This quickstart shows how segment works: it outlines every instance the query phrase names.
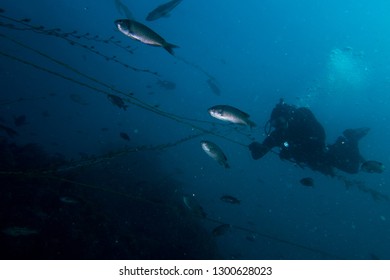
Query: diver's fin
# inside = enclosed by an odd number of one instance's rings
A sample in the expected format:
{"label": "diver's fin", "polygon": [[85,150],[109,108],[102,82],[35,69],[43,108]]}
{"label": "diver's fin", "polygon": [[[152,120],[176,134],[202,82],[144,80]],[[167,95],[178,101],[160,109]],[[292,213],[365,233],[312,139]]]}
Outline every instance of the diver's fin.
{"label": "diver's fin", "polygon": [[344,130],[343,135],[349,140],[359,141],[362,138],[369,132],[370,128],[366,127],[362,127],[364,128],[352,129],[348,129]]}

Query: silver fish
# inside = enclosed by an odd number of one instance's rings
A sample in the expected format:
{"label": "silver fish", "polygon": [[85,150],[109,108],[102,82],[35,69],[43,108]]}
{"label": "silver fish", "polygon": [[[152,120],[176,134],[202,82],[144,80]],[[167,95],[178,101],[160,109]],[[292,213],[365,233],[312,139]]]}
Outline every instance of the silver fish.
{"label": "silver fish", "polygon": [[240,204],[240,200],[235,197],[228,195],[224,195],[220,197],[221,200],[228,203],[235,204]]}
{"label": "silver fish", "polygon": [[174,55],[173,48],[177,48],[178,46],[169,43],[164,40],[161,36],[151,29],[143,24],[133,20],[127,19],[119,19],[114,22],[120,32],[129,37],[133,39],[141,42],[148,45],[162,47],[168,51],[172,55]]}
{"label": "silver fish", "polygon": [[184,204],[186,207],[193,215],[205,218],[207,216],[204,210],[199,204],[195,198],[194,195],[183,195],[183,200]]}
{"label": "silver fish", "polygon": [[246,125],[252,127],[256,126],[256,125],[253,121],[249,120],[250,115],[232,106],[228,105],[217,105],[208,109],[209,114],[213,117],[220,120],[226,121],[237,124]]}
{"label": "silver fish", "polygon": [[208,155],[215,160],[221,165],[225,167],[226,168],[230,168],[230,167],[227,161],[227,158],[223,152],[221,148],[214,143],[209,141],[201,141],[201,146],[202,148],[206,153]]}
{"label": "silver fish", "polygon": [[181,0],[172,0],[168,2],[158,6],[147,15],[146,20],[148,21],[152,21],[158,19],[162,17],[168,17],[170,12],[179,4],[183,1]]}

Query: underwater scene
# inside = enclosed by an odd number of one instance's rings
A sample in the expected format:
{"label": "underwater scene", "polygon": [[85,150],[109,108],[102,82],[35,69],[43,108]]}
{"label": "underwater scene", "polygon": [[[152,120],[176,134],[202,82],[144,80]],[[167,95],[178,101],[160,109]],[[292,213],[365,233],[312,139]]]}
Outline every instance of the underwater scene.
{"label": "underwater scene", "polygon": [[390,259],[390,179],[387,167],[390,163],[390,31],[389,2],[384,0],[277,1],[189,0],[85,0],[51,1],[3,0],[0,6],[0,259],[139,259],[143,260],[186,259],[354,260]]}

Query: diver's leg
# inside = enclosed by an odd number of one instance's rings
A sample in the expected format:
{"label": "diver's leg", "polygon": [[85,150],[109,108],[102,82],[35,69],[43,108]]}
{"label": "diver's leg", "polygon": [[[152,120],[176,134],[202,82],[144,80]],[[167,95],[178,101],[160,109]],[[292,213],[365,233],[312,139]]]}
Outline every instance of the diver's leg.
{"label": "diver's leg", "polygon": [[341,135],[333,145],[329,146],[329,150],[328,152],[330,160],[331,165],[338,169],[351,174],[358,173],[362,157],[361,157],[358,146],[358,141],[354,138],[349,139]]}

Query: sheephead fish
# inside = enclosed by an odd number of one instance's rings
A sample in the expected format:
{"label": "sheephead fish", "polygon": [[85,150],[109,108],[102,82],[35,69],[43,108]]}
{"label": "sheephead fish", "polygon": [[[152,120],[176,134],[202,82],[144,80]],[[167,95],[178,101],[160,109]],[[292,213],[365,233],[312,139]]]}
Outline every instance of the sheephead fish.
{"label": "sheephead fish", "polygon": [[216,161],[221,165],[225,167],[225,168],[229,168],[230,167],[227,161],[227,158],[220,147],[214,143],[209,141],[201,141],[201,146],[202,148],[206,153],[208,155]]}
{"label": "sheephead fish", "polygon": [[256,125],[253,121],[249,120],[250,115],[232,106],[228,105],[217,105],[208,109],[209,114],[213,117],[220,120],[226,121],[237,124],[246,125],[252,127],[256,126]]}
{"label": "sheephead fish", "polygon": [[141,42],[148,45],[162,47],[166,50],[172,55],[174,55],[173,48],[179,47],[169,43],[157,33],[148,27],[143,24],[133,20],[129,19],[119,19],[114,22],[120,32],[129,37],[133,39]]}
{"label": "sheephead fish", "polygon": [[179,4],[183,1],[181,0],[172,0],[168,2],[158,6],[147,15],[146,20],[148,21],[152,21],[158,19],[162,17],[168,17],[170,12]]}

